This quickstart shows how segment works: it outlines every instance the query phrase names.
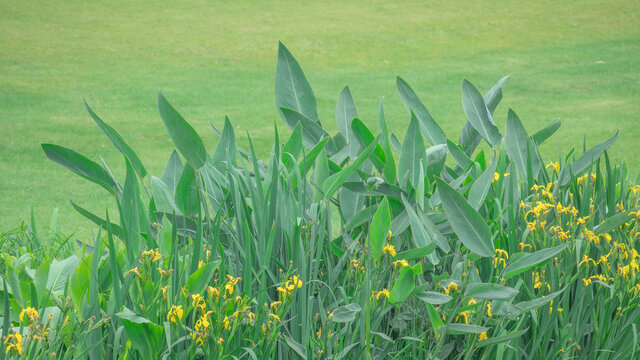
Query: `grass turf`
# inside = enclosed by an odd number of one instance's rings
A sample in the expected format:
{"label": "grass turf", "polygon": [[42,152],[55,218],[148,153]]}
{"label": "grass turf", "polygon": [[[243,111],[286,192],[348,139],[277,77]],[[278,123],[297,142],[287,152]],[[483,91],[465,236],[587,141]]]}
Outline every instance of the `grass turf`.
{"label": "grass turf", "polygon": [[559,117],[564,123],[559,133],[541,148],[548,160],[574,146],[581,150],[585,135],[588,146],[607,139],[619,128],[622,134],[610,154],[616,161],[627,160],[634,175],[640,162],[640,127],[635,125],[640,111],[640,7],[631,1],[537,2],[526,4],[516,1],[449,1],[417,2],[343,1],[338,4],[321,1],[299,4],[292,2],[176,2],[147,0],[123,3],[101,1],[29,2],[0,2],[0,121],[1,125],[0,160],[0,231],[14,227],[34,209],[38,223],[47,222],[53,208],[59,207],[59,231],[85,233],[92,227],[68,205],[68,197],[100,214],[112,202],[106,192],[46,160],[39,143],[50,142],[73,148],[97,161],[101,155],[118,176],[122,177],[123,159],[85,112],[82,103],[83,96],[103,119],[116,128],[138,153],[152,174],[160,175],[172,147],[155,107],[155,94],[160,89],[203,137],[210,152],[217,142],[208,124],[222,127],[224,115],[229,114],[242,145],[247,145],[245,132],[249,132],[259,152],[264,154],[272,143],[274,122],[284,137],[289,133],[275,110],[273,90],[277,43],[281,39],[299,60],[317,96],[320,116],[329,131],[335,132],[335,101],[341,88],[349,83],[362,119],[375,130],[377,106],[381,96],[385,96],[387,120],[392,131],[406,128],[408,118],[395,91],[396,74],[408,81],[449,136],[456,139],[464,121],[459,89],[464,76],[485,92],[503,75],[512,74],[504,88],[504,98],[494,117],[502,130],[509,106],[517,112],[530,134]]}

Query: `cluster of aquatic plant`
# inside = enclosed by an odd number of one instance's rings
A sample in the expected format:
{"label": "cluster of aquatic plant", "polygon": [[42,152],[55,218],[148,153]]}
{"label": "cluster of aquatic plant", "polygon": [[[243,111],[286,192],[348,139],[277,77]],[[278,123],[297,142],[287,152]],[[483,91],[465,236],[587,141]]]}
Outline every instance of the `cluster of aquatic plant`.
{"label": "cluster of aquatic plant", "polygon": [[631,359],[638,356],[637,325],[640,318],[638,252],[639,186],[629,181],[626,166],[611,164],[606,151],[618,135],[579,154],[573,150],[556,161],[544,162],[538,149],[561,126],[558,120],[530,135],[514,111],[509,110],[504,133],[492,121],[506,76],[483,96],[468,80],[462,82],[462,104],[467,120],[458,139],[449,139],[405,80],[397,78],[398,94],[407,111],[408,126],[402,140],[388,129],[381,100],[375,131],[360,119],[348,86],[339,94],[336,107],[337,135],[328,134],[318,116],[315,96],[297,61],[281,43],[276,73],[276,105],[281,118],[293,130],[285,141],[277,131],[269,156],[258,157],[249,138],[249,149],[238,147],[232,124],[226,118],[217,146],[213,152],[207,151],[201,138],[161,93],[157,96],[160,116],[176,148],[160,177],[150,175],[132,147],[87,105],[89,114],[122,154],[127,173],[123,182],[115,177],[104,161],[96,162],[71,149],[53,144],[42,144],[46,157],[110,192],[118,211],[117,221],[107,212],[86,209],[71,200],[72,207],[100,227],[94,242],[80,246],[67,240],[51,240],[32,227],[2,235],[1,353],[11,358],[186,359],[276,359],[537,358]]}

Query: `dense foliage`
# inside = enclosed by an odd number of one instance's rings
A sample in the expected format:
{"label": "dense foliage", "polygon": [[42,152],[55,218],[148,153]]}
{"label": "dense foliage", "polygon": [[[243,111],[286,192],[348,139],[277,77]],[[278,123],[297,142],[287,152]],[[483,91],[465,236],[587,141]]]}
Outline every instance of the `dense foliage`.
{"label": "dense foliage", "polygon": [[[638,226],[640,186],[630,183],[625,165],[612,166],[606,152],[618,135],[579,154],[573,151],[556,162],[544,162],[537,148],[561,126],[558,120],[530,136],[514,111],[509,111],[503,136],[492,119],[501,97],[504,77],[484,96],[466,79],[462,85],[462,102],[467,121],[458,140],[449,140],[406,81],[398,77],[396,86],[411,119],[402,142],[388,130],[380,101],[377,136],[360,120],[348,86],[339,94],[336,112],[339,134],[329,135],[318,118],[315,96],[296,60],[281,43],[276,74],[276,104],[281,117],[293,132],[283,143],[277,131],[271,153],[264,157],[236,145],[232,123],[227,118],[215,151],[209,154],[199,136],[160,92],[158,99],[159,113],[176,147],[160,177],[151,176],[130,146],[87,105],[89,114],[123,155],[127,173],[123,183],[116,179],[105,162],[97,163],[66,147],[42,144],[47,157],[110,192],[117,206],[119,222],[92,212],[71,201],[73,207],[101,228],[92,246],[70,243],[70,239],[40,234],[34,226],[2,235],[2,353],[14,358],[167,359],[314,358],[339,359],[468,358],[530,359],[539,358],[632,359],[640,352],[637,337],[639,310]],[[489,145],[477,150],[482,139]]]}

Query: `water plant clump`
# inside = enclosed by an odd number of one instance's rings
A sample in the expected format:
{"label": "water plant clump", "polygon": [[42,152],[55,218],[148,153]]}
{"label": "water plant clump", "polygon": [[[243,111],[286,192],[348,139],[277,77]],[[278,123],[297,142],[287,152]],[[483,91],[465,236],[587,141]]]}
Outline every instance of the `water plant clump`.
{"label": "water plant clump", "polygon": [[31,246],[14,246],[2,256],[3,340],[0,351],[11,358],[29,358],[226,359],[238,358],[319,359],[450,359],[537,358],[634,359],[640,351],[637,339],[640,288],[638,256],[640,186],[633,183],[624,164],[612,164],[607,153],[619,134],[579,154],[575,150],[556,161],[544,162],[538,148],[561,127],[558,120],[530,135],[514,111],[509,109],[503,133],[492,118],[502,96],[503,78],[483,96],[469,80],[462,83],[462,105],[467,119],[458,139],[449,139],[406,81],[397,77],[398,94],[407,111],[408,125],[402,141],[388,129],[381,100],[375,132],[359,117],[348,86],[339,94],[336,108],[337,134],[330,135],[319,119],[315,96],[299,64],[284,45],[280,43],[276,73],[276,108],[292,133],[285,141],[276,130],[272,150],[266,158],[257,156],[250,139],[248,150],[238,146],[231,121],[227,118],[214,152],[208,151],[200,137],[161,92],[158,96],[159,114],[175,146],[160,177],[150,175],[132,147],[86,104],[90,116],[122,154],[126,171],[124,181],[117,179],[103,160],[100,164],[67,147],[43,143],[46,157],[110,192],[118,209],[118,221],[70,201],[75,209],[100,228],[93,244],[47,252],[40,258]]}

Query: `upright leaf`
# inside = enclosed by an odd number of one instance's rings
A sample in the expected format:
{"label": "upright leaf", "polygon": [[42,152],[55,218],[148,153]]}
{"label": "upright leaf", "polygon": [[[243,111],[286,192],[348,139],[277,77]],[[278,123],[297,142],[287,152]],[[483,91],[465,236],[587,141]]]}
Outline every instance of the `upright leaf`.
{"label": "upright leaf", "polygon": [[359,117],[356,108],[352,95],[348,86],[345,86],[338,97],[336,108],[336,119],[339,131],[343,136],[349,149],[349,153],[351,157],[356,157],[359,147],[357,142],[353,138],[353,133],[351,128],[351,124],[354,119]]}
{"label": "upright leaf", "polygon": [[379,205],[371,221],[370,234],[370,246],[372,257],[375,259],[379,259],[382,255],[386,240],[391,224],[391,215],[387,197],[385,197]]}
{"label": "upright leaf", "polygon": [[164,169],[161,178],[162,180],[173,192],[183,171],[184,166],[176,150],[173,150],[171,154],[167,164]]}
{"label": "upright leaf", "polygon": [[492,116],[482,96],[474,86],[470,82],[465,79],[462,86],[462,96],[463,108],[469,122],[478,132],[492,147],[496,147],[500,144],[502,137],[492,118]]}
{"label": "upright leaf", "polygon": [[300,113],[315,122],[319,122],[316,99],[312,89],[305,76],[299,64],[283,43],[281,41],[279,44],[275,83],[275,88],[276,106],[282,117],[286,122],[285,117],[281,108],[288,108]]}
{"label": "upright leaf", "polygon": [[415,114],[415,115],[419,121],[421,134],[433,145],[442,144],[446,143],[446,136],[441,128],[432,117],[424,105],[407,82],[398,76],[396,81],[398,90],[403,103],[408,112]]}
{"label": "upright leaf", "polygon": [[424,142],[421,133],[420,133],[418,121],[413,111],[411,115],[411,120],[403,141],[399,159],[398,174],[401,184],[405,189],[407,185],[407,181],[415,187],[418,185],[419,179],[418,180],[420,166],[425,160],[426,155]]}
{"label": "upright leaf", "polygon": [[202,167],[205,163],[207,159],[207,154],[203,142],[196,132],[165,98],[161,91],[158,94],[158,107],[160,115],[171,138],[178,150],[188,162],[196,169]]}
{"label": "upright leaf", "polygon": [[236,165],[236,154],[235,135],[233,130],[233,126],[227,116],[225,116],[225,123],[221,137],[219,142],[214,153],[210,159],[211,163],[224,162],[230,161],[230,165]]}

